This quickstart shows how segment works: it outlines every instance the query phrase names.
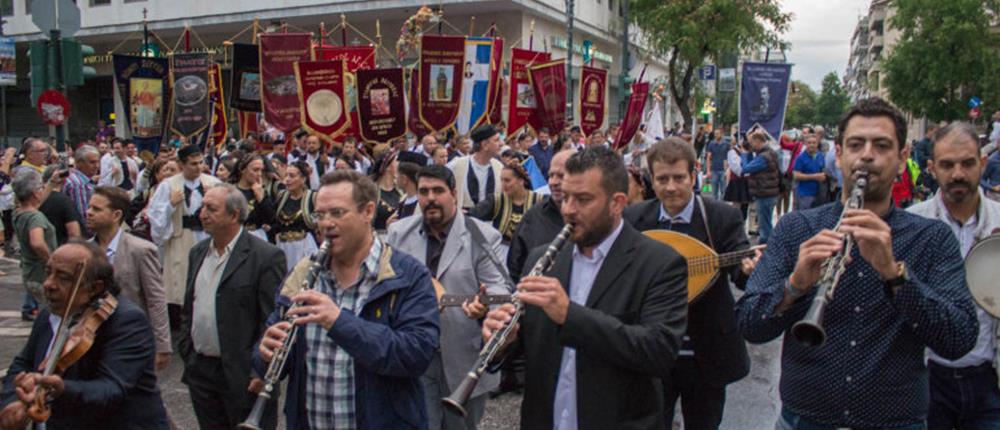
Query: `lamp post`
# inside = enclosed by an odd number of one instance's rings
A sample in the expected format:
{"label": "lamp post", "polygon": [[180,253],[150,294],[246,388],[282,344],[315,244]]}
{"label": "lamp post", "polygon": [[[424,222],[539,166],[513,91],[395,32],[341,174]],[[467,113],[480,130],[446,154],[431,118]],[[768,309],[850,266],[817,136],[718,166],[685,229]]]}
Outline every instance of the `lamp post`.
{"label": "lamp post", "polygon": [[[574,11],[575,0],[565,0],[567,25],[567,49],[566,72],[566,82],[567,88],[572,88],[572,73],[573,51],[573,39]],[[566,117],[568,122],[572,122],[573,116],[573,91],[566,91]],[[552,132],[559,132],[554,130]]]}

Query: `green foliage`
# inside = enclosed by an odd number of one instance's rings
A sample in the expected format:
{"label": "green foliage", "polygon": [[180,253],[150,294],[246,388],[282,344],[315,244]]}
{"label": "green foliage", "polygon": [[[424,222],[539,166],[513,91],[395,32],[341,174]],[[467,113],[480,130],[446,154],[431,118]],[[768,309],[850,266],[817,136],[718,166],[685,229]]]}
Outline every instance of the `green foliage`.
{"label": "green foliage", "polygon": [[766,45],[774,46],[781,45],[780,34],[787,30],[791,18],[790,14],[782,12],[779,0],[631,0],[630,18],[645,34],[647,44],[656,54],[669,57],[669,92],[684,117],[686,127],[691,127],[692,111],[701,106],[692,106],[696,70],[709,58],[724,52],[738,52]]}
{"label": "green foliage", "polygon": [[888,24],[902,32],[899,42],[882,64],[891,102],[918,117],[925,117],[933,121],[945,121],[966,118],[968,110],[966,103],[971,96],[977,96],[985,101],[984,112],[989,112],[1000,105],[1000,64],[997,60],[1000,38],[991,29],[991,21],[1000,9],[998,0],[892,0],[891,6],[897,8],[896,15]]}
{"label": "green foliage", "polygon": [[801,81],[792,81],[793,91],[789,93],[786,111],[785,122],[785,128],[797,128],[808,124],[812,124],[815,116],[816,108],[817,95],[813,89],[807,84]]}
{"label": "green foliage", "polygon": [[821,91],[816,101],[815,112],[812,122],[813,124],[822,125],[828,128],[838,122],[849,107],[850,103],[850,99],[845,90],[841,85],[841,81],[836,72],[830,72],[823,78]]}

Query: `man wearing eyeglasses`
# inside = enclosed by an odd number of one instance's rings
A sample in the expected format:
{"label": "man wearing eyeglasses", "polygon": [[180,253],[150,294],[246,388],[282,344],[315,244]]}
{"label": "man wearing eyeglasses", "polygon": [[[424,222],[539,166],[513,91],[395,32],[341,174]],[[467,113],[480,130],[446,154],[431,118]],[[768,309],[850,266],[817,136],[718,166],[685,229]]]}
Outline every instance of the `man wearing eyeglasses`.
{"label": "man wearing eyeglasses", "polygon": [[293,324],[300,327],[284,366],[288,379],[285,409],[287,429],[427,429],[427,418],[419,378],[426,370],[438,346],[439,326],[434,291],[427,269],[415,259],[380,240],[371,225],[376,211],[376,186],[372,180],[351,169],[328,172],[322,179],[313,214],[323,239],[329,242],[327,262],[314,283],[303,289],[311,269],[310,258],[302,258],[284,283],[277,300],[280,309],[298,303],[288,314],[294,322],[283,321],[278,309],[269,317],[267,330],[254,356],[254,371],[262,376]]}
{"label": "man wearing eyeglasses", "polygon": [[476,295],[483,292],[493,295],[511,294],[498,266],[493,264],[486,251],[498,257],[501,234],[491,225],[464,215],[459,208],[459,194],[456,190],[456,179],[452,171],[443,166],[426,166],[417,175],[417,189],[420,212],[390,225],[386,242],[415,257],[440,281],[445,294],[475,296],[475,300],[458,307],[444,308],[441,314],[441,347],[425,375],[421,379],[424,386],[430,429],[475,429],[483,413],[487,394],[499,385],[499,374],[483,374],[465,407],[469,414],[464,418],[441,408],[441,400],[457,388],[479,353],[481,327],[479,322],[486,314],[487,308]]}

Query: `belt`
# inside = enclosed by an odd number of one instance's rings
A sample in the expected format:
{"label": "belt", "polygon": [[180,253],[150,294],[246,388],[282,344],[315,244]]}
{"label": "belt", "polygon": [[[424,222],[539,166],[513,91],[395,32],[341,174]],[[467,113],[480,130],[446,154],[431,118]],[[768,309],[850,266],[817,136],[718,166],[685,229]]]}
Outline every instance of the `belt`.
{"label": "belt", "polygon": [[197,231],[202,231],[203,229],[201,222],[199,217],[195,215],[187,215],[182,217],[182,227],[186,229]]}
{"label": "belt", "polygon": [[292,242],[304,239],[306,238],[307,234],[305,231],[288,231],[277,234],[277,240],[281,242]]}
{"label": "belt", "polygon": [[986,374],[994,374],[994,369],[992,363],[988,361],[978,365],[957,368],[947,366],[929,359],[928,367],[931,372],[946,377],[954,379],[963,379],[980,376]]}

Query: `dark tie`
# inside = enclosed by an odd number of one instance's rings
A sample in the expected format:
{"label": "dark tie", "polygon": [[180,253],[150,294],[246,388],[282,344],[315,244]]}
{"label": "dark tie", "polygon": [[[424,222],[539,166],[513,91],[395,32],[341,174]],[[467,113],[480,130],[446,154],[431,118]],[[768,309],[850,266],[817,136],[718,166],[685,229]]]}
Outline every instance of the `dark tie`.
{"label": "dark tie", "polygon": [[122,160],[121,165],[124,178],[120,185],[121,188],[125,190],[131,190],[133,187],[133,183],[131,179],[131,173],[129,169],[126,161]]}
{"label": "dark tie", "polygon": [[[186,186],[184,187],[185,199],[185,205],[190,209],[190,200],[192,193],[193,189]],[[194,190],[198,191],[203,198],[204,196],[204,186],[200,183]]]}

